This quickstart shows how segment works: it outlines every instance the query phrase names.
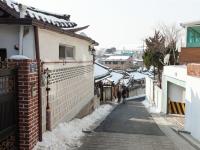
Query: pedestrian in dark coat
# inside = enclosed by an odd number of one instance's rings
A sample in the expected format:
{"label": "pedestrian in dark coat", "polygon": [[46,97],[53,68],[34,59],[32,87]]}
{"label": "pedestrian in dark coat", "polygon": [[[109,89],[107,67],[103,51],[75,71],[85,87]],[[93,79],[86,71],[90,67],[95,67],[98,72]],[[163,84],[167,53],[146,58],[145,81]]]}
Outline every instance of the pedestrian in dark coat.
{"label": "pedestrian in dark coat", "polygon": [[125,103],[125,99],[127,95],[126,96],[127,91],[126,93],[126,88],[125,85],[122,89],[122,93],[123,103]]}
{"label": "pedestrian in dark coat", "polygon": [[129,89],[130,88],[126,87],[126,93],[128,99],[129,97]]}
{"label": "pedestrian in dark coat", "polygon": [[121,101],[121,95],[122,97],[121,92],[118,88],[117,94],[118,102],[119,104]]}

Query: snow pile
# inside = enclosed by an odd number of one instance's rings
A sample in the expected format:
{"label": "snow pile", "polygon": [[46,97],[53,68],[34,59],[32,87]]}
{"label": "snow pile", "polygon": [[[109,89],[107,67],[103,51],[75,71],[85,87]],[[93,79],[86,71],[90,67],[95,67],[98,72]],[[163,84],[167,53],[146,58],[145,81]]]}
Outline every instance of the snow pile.
{"label": "snow pile", "polygon": [[146,98],[143,102],[142,100],[142,104],[147,108],[150,113],[160,113],[160,112],[157,107],[153,104],[150,104],[148,100]]}
{"label": "snow pile", "polygon": [[66,150],[75,148],[81,146],[81,144],[80,140],[85,134],[85,133],[81,131],[88,131],[93,129],[98,126],[100,122],[104,120],[107,115],[114,109],[114,106],[107,104],[106,105],[102,105],[98,108],[91,114],[81,119],[75,119],[67,123],[62,123],[57,126],[52,132],[47,132],[43,134],[43,141],[38,143],[36,147],[35,146],[35,150]]}
{"label": "snow pile", "polygon": [[26,57],[28,56],[20,55],[13,55],[8,59],[19,60],[26,60],[31,58]]}

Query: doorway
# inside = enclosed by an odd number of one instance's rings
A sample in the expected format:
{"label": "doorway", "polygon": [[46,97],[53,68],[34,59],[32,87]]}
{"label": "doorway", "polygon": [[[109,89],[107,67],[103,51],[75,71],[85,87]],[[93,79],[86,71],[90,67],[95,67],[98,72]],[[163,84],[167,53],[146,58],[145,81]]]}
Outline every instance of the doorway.
{"label": "doorway", "polygon": [[5,61],[5,60],[7,57],[7,50],[3,48],[0,48],[0,61]]}

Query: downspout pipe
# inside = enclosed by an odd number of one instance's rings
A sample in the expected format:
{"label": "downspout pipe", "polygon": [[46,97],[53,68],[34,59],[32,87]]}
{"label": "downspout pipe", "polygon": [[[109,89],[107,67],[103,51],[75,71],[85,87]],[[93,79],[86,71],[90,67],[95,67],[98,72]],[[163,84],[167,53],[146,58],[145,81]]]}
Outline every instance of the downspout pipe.
{"label": "downspout pipe", "polygon": [[39,41],[38,28],[37,26],[34,26],[34,32],[35,42],[36,58],[37,63],[38,67],[38,98],[39,112],[38,110],[39,115],[38,120],[39,118],[38,122],[39,120],[39,140],[41,143],[42,139],[42,104],[41,89],[41,66],[42,68],[40,57]]}
{"label": "downspout pipe", "polygon": [[[24,25],[20,25],[19,32],[19,55],[23,55],[23,43],[24,29]],[[25,15],[27,8],[25,5],[19,4],[20,18],[25,18]]]}

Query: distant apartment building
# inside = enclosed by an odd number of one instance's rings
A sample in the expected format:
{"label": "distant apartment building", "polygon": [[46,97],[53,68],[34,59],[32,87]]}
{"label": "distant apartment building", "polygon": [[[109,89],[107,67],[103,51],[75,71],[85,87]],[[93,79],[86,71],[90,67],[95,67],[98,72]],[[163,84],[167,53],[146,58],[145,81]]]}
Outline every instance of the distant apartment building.
{"label": "distant apartment building", "polygon": [[125,70],[133,67],[133,63],[132,56],[111,56],[107,58],[103,61],[103,64],[113,69],[118,70]]}

